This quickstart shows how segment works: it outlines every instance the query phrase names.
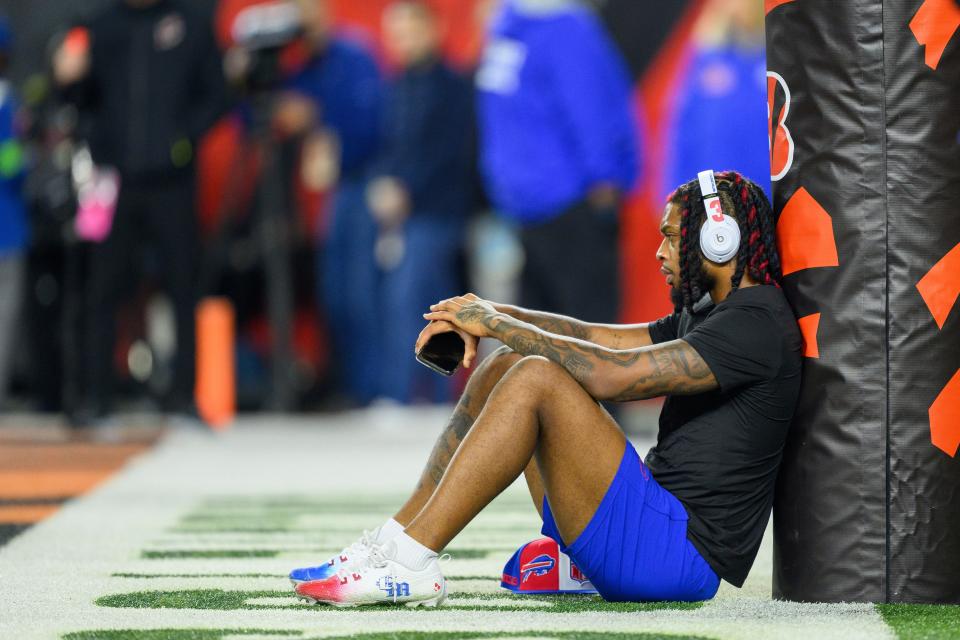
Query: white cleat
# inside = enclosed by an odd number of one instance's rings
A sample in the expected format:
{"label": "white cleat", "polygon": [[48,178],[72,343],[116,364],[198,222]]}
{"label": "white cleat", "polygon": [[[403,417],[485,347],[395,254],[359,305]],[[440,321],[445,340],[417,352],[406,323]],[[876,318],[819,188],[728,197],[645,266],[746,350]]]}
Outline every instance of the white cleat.
{"label": "white cleat", "polygon": [[393,541],[371,548],[365,563],[348,568],[342,568],[334,575],[322,580],[303,582],[295,587],[297,594],[313,601],[338,607],[350,607],[380,604],[392,604],[410,607],[437,607],[447,598],[445,579],[441,572],[437,558],[432,558],[423,569],[417,570],[404,566],[395,560],[396,546]]}

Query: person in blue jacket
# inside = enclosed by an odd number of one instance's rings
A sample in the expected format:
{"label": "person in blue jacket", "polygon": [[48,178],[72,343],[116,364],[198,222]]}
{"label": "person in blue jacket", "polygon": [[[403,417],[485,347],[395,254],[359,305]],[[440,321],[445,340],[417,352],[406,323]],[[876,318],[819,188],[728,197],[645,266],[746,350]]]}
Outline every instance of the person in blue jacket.
{"label": "person in blue jacket", "polygon": [[335,33],[327,0],[299,0],[299,5],[312,55],[304,67],[286,83],[289,94],[279,107],[280,115],[304,113],[297,100],[306,100],[311,105],[313,122],[301,123],[304,128],[317,127],[327,134],[336,157],[327,163],[337,166],[338,180],[332,194],[331,218],[326,237],[321,239],[318,251],[319,299],[328,316],[343,391],[355,404],[366,404],[378,394],[380,368],[377,351],[378,309],[370,292],[376,288],[378,275],[373,256],[377,227],[366,204],[365,193],[370,170],[379,150],[383,92],[381,74],[371,53],[358,39]]}
{"label": "person in blue jacket", "polygon": [[382,397],[405,403],[418,399],[449,401],[451,381],[431,372],[411,358],[410,348],[423,325],[422,314],[432,301],[453,295],[460,287],[457,264],[463,243],[471,189],[469,132],[473,129],[472,88],[466,78],[453,71],[441,58],[438,24],[430,7],[421,0],[398,0],[387,7],[383,20],[386,47],[400,68],[387,93],[383,151],[368,192],[368,200],[379,230],[376,256],[381,273],[380,288],[369,295],[378,297],[383,324],[380,334]]}
{"label": "person in blue jacket", "polygon": [[521,304],[599,322],[615,322],[619,305],[619,212],[624,194],[631,189],[639,173],[638,132],[634,115],[631,81],[624,61],[593,11],[575,0],[503,0],[489,27],[488,40],[477,77],[481,166],[489,196],[502,215],[519,224],[526,258],[521,285]]}
{"label": "person in blue jacket", "polygon": [[0,16],[0,404],[5,399],[13,357],[14,335],[22,306],[25,268],[25,256],[28,239],[28,231],[25,206],[22,195],[24,172],[23,150],[17,135],[15,123],[18,106],[12,87],[6,76],[12,42],[12,34],[6,19]]}
{"label": "person in blue jacket", "polygon": [[675,185],[704,166],[712,166],[735,169],[762,187],[769,197],[771,186],[768,136],[766,72],[763,7],[752,0],[715,0],[706,7],[695,27],[689,47],[688,62],[678,80],[668,137],[667,160],[660,195],[666,197]]}

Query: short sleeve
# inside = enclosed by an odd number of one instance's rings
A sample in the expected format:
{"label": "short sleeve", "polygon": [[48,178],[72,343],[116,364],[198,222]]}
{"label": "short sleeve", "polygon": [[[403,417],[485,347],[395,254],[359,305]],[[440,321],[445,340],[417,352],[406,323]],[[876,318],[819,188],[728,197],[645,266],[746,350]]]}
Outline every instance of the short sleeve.
{"label": "short sleeve", "polygon": [[713,373],[722,391],[727,392],[744,385],[774,378],[779,371],[782,359],[782,339],[780,327],[768,311],[753,307],[721,307],[681,339],[695,349]]}
{"label": "short sleeve", "polygon": [[677,339],[679,327],[680,315],[676,313],[673,313],[648,324],[648,331],[653,344],[657,344]]}

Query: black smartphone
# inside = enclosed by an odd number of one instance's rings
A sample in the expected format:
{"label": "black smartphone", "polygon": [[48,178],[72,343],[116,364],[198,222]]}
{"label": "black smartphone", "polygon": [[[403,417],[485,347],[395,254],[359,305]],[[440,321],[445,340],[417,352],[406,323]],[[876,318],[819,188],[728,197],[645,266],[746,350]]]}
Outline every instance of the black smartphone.
{"label": "black smartphone", "polygon": [[417,361],[445,376],[452,376],[460,365],[465,354],[465,344],[460,335],[454,332],[444,332],[433,336],[416,355]]}

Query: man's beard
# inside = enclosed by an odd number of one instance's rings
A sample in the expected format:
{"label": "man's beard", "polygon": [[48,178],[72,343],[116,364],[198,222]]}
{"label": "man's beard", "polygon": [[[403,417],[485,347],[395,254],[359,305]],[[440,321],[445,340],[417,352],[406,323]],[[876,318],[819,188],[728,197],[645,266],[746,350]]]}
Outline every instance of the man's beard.
{"label": "man's beard", "polygon": [[[702,259],[700,263],[698,286],[700,290],[700,297],[710,292],[716,285],[716,277],[708,272]],[[677,284],[670,287],[670,297],[675,309],[680,310],[683,308],[683,295],[680,286],[680,276],[676,275]],[[695,305],[699,299],[689,301],[691,305]]]}
{"label": "man's beard", "polygon": [[675,310],[681,310],[683,305],[682,293],[679,286],[675,285],[670,287],[670,298]]}

